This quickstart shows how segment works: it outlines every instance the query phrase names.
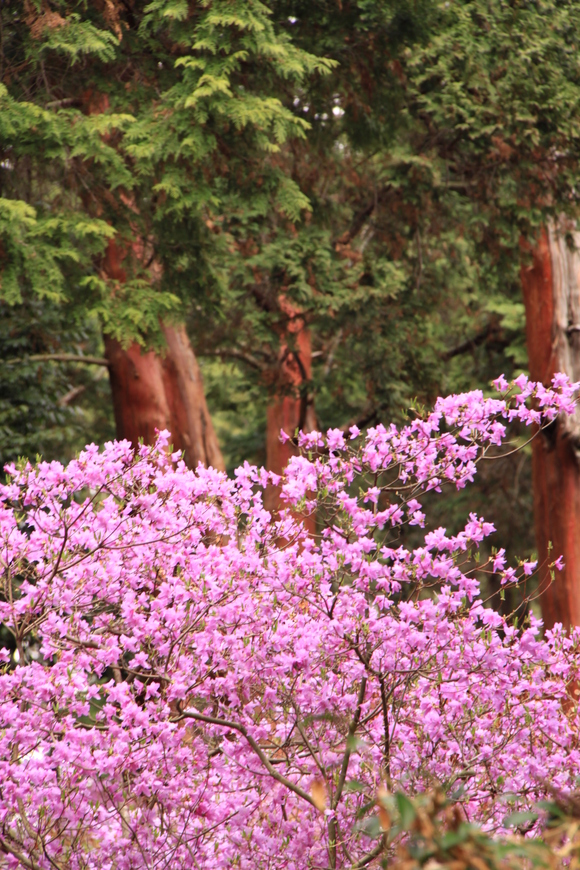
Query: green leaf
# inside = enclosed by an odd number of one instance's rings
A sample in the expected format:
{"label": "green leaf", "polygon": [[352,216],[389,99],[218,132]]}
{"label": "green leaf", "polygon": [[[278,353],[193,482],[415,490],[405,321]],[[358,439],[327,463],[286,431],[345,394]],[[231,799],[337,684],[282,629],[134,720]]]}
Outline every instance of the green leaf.
{"label": "green leaf", "polygon": [[536,821],[539,817],[538,813],[530,811],[517,811],[505,817],[502,824],[506,827],[516,827],[527,823]]}
{"label": "green leaf", "polygon": [[344,789],[347,792],[365,793],[368,790],[365,784],[356,780],[350,780],[345,782]]}
{"label": "green leaf", "polygon": [[369,837],[375,839],[382,836],[383,831],[379,819],[375,816],[371,816],[361,825],[361,829],[364,834]]}
{"label": "green leaf", "polygon": [[402,829],[408,830],[413,824],[416,818],[416,811],[414,806],[407,796],[401,793],[397,793],[395,796],[396,805],[400,816]]}
{"label": "green leaf", "polygon": [[445,832],[441,838],[440,845],[442,850],[449,850],[460,844],[465,842],[471,836],[472,830],[471,826],[461,823],[457,830],[449,831]]}

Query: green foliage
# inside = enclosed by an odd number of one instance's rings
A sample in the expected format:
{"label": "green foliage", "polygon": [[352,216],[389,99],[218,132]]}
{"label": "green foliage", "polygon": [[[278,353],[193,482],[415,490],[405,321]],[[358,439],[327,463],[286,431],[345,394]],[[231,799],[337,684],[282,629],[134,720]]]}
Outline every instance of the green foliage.
{"label": "green foliage", "polygon": [[[30,313],[30,330],[34,333],[34,298],[62,304],[80,322],[90,322],[126,344],[134,340],[156,346],[161,343],[159,319],[184,314],[202,303],[217,312],[226,306],[229,277],[223,253],[229,242],[208,230],[212,214],[248,215],[272,212],[296,221],[309,206],[308,197],[280,165],[269,161],[289,138],[304,137],[308,124],[279,97],[286,86],[296,86],[306,76],[324,75],[333,65],[295,46],[285,30],[274,25],[269,8],[252,0],[197,5],[175,2],[133,3],[130,8],[115,2],[12,2],[2,4],[0,111],[0,294],[20,324]],[[17,452],[55,454],[45,440],[31,436],[38,428],[27,401],[15,411],[11,381],[15,371],[4,369],[8,410],[5,458]],[[45,433],[60,424],[72,439],[66,411],[58,410],[58,395],[71,371],[41,366],[47,401],[35,404],[47,420]],[[23,365],[14,381],[19,395],[36,395],[37,366]],[[103,258],[111,238],[121,255],[123,275],[103,268]],[[60,346],[53,345],[59,330],[51,331],[51,347],[63,351],[70,345],[63,327]]]}
{"label": "green foliage", "polygon": [[232,474],[234,470],[248,460],[264,466],[266,462],[265,442],[266,420],[266,395],[259,383],[248,385],[248,380],[239,366],[233,360],[223,361],[207,356],[201,362],[205,390],[208,404],[213,410],[212,419],[220,445],[224,447],[224,459],[227,471]]}
{"label": "green foliage", "polygon": [[104,367],[74,363],[63,364],[45,359],[40,361],[33,358],[66,352],[81,356],[100,356],[102,351],[100,336],[94,322],[76,323],[70,311],[45,299],[29,296],[17,304],[0,303],[0,468],[24,455],[33,460],[39,454],[44,459],[68,460],[90,440],[100,443],[115,436],[107,371]]}
{"label": "green foliage", "polygon": [[77,13],[67,14],[58,24],[56,22],[45,31],[42,49],[46,53],[52,52],[64,54],[74,63],[83,55],[89,55],[97,58],[103,62],[114,60],[117,41],[114,35],[92,25],[84,19]]}
{"label": "green foliage", "polygon": [[[276,209],[296,220],[309,202],[296,183],[275,165],[265,165],[267,202],[250,177],[267,155],[276,153],[289,137],[304,136],[307,124],[283,104],[276,93],[281,81],[298,81],[306,75],[323,74],[332,64],[295,47],[285,33],[276,32],[269,10],[259,2],[200,4],[193,15],[182,2],[134,3],[131,12],[117,4],[56,3],[49,9],[46,5],[3,3],[3,83],[1,92],[2,193],[3,299],[18,301],[23,288],[82,307],[88,316],[97,315],[106,330],[124,340],[155,340],[157,318],[192,301],[183,283],[172,280],[172,266],[181,255],[160,229],[171,216],[204,226],[210,208]],[[128,280],[123,288],[99,269],[99,257],[112,236],[125,253],[124,266]],[[151,255],[145,258],[132,247],[136,238],[150,239]],[[161,280],[152,280],[148,263],[154,261],[163,267]],[[251,174],[245,191],[239,191],[235,176]]]}
{"label": "green foliage", "polygon": [[580,20],[580,9],[576,2],[535,2],[513,5],[498,0],[485,4],[466,2],[438,7],[433,36],[428,44],[409,59],[409,69],[413,76],[413,96],[426,129],[437,130],[439,158],[452,144],[453,161],[445,160],[448,180],[467,185],[471,196],[492,209],[499,224],[494,230],[508,241],[516,234],[538,226],[548,213],[558,214],[565,209],[575,210],[576,197],[572,196],[580,143],[580,77],[575,36]]}
{"label": "green foliage", "polygon": [[[554,793],[552,800],[542,801],[535,812],[508,810],[518,800],[513,794],[504,797],[507,811],[500,832],[485,831],[470,822],[461,800],[461,787],[450,796],[439,786],[430,793],[411,796],[401,793],[392,794],[381,788],[374,799],[365,804],[361,826],[370,838],[379,841],[377,849],[384,853],[380,860],[381,866],[402,870],[511,870],[519,870],[522,866],[552,870],[568,866],[577,868],[580,852],[577,798],[573,795]],[[525,836],[534,827],[536,835],[533,839]],[[351,790],[358,790],[358,783],[350,783]]]}

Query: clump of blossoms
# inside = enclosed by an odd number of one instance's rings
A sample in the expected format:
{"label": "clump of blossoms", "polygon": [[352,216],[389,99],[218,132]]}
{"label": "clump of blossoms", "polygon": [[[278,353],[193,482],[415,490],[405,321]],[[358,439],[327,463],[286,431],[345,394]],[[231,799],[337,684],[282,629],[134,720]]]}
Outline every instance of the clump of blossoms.
{"label": "clump of blossoms", "polygon": [[[389,850],[389,835],[364,822],[384,789],[416,792],[440,783],[451,792],[462,786],[462,813],[493,828],[507,812],[497,796],[509,792],[522,808],[550,787],[569,791],[580,771],[578,706],[572,688],[580,667],[580,631],[567,636],[559,627],[542,635],[533,615],[519,631],[482,602],[468,553],[495,530],[474,514],[457,536],[440,529],[424,531],[421,546],[409,551],[395,542],[401,524],[424,526],[421,493],[471,482],[482,454],[503,442],[508,420],[542,425],[573,409],[574,385],[558,376],[549,390],[520,378],[513,386],[498,378],[499,399],[476,392],[438,400],[433,411],[406,426],[301,435],[304,454],[291,460],[283,480],[245,464],[232,479],[211,469],[188,470],[178,455],[167,455],[168,433],[134,453],[127,441],[88,447],[66,467],[51,462],[14,470],[0,494],[1,622],[14,638],[0,673],[0,866],[50,870],[140,870],[146,868],[356,868],[379,866]],[[274,518],[263,508],[263,486],[278,481],[289,510]],[[488,565],[510,584],[532,572],[533,564],[507,568],[500,553]],[[321,533],[308,537],[298,517],[316,509]]]}

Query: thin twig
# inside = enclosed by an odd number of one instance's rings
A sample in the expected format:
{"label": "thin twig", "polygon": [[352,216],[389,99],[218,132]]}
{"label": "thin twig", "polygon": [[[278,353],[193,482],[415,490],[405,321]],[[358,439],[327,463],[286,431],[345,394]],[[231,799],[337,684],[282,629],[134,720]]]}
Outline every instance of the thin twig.
{"label": "thin twig", "polygon": [[364,856],[358,861],[352,865],[351,870],[361,870],[384,851],[386,844],[386,838],[384,835],[375,848]]}
{"label": "thin twig", "polygon": [[381,702],[384,727],[384,745],[385,771],[388,783],[390,784],[391,777],[390,758],[390,738],[388,712],[388,705],[387,694],[385,688],[385,684],[384,677],[381,675],[379,679],[381,695]]}
{"label": "thin twig", "polygon": [[240,350],[220,348],[215,350],[207,350],[199,353],[199,356],[209,356],[228,357],[239,360],[260,371],[266,371],[267,365],[259,360],[251,354]]}
{"label": "thin twig", "polygon": [[316,809],[318,808],[313,798],[299,786],[294,783],[275,770],[268,758],[254,738],[248,732],[245,726],[240,723],[211,716],[207,716],[201,713],[190,711],[183,711],[178,719],[173,721],[178,721],[183,718],[189,718],[209,724],[220,726],[229,729],[234,730],[243,735],[270,775],[278,782],[300,797]]}
{"label": "thin twig", "polygon": [[356,709],[348,731],[347,744],[342,763],[341,770],[333,803],[333,810],[337,807],[341,797],[345,782],[348,769],[351,752],[349,744],[350,740],[354,735],[357,729],[360,720],[362,707],[366,690],[367,681],[366,677],[362,677],[359,690]]}

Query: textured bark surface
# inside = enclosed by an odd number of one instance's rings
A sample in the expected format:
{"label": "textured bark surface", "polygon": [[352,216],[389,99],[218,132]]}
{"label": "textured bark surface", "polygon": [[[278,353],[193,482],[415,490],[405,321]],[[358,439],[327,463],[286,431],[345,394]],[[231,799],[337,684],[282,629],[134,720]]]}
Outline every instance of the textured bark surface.
{"label": "textured bark surface", "polygon": [[[155,429],[168,429],[172,435],[172,443],[175,450],[183,450],[186,463],[192,469],[200,463],[225,471],[225,465],[207,407],[200,368],[183,325],[173,326],[162,324],[167,346],[163,355],[143,351],[136,342],[126,349],[109,336],[105,336],[105,354],[108,361],[115,417],[117,438],[130,440],[134,446],[141,439],[149,445],[155,440]],[[114,240],[110,240],[101,264],[104,276],[120,282],[127,280],[123,262],[129,253],[142,263],[152,262],[148,269],[152,281],[159,280],[161,268],[135,225],[133,238],[129,250],[121,248]],[[87,114],[99,114],[109,109],[109,96],[89,89],[83,94],[82,105]],[[120,197],[127,206],[135,208],[132,198],[121,193]]]}
{"label": "textured bark surface", "polygon": [[153,443],[156,429],[168,429],[172,434],[172,445],[175,450],[183,450],[186,463],[191,468],[197,467],[198,463],[223,470],[225,466],[206,403],[200,369],[183,325],[173,326],[163,325],[167,345],[164,355],[144,351],[135,343],[125,350],[115,339],[105,337],[106,356],[108,360],[117,432],[117,437],[128,439],[136,446],[140,437],[146,443]]}
{"label": "textured bark surface", "polygon": [[[561,621],[566,627],[580,624],[580,468],[578,460],[580,418],[577,410],[575,416],[569,419],[561,418],[534,439],[532,447],[535,529],[540,566],[541,600],[544,622],[548,628]],[[571,248],[565,237],[571,233],[576,246],[580,245],[580,234],[563,225],[544,231],[534,252],[532,266],[522,268],[522,282],[526,312],[526,327],[530,374],[533,379],[548,384],[554,373],[561,371],[578,381],[580,370],[580,254]],[[562,572],[557,572],[552,584],[547,564],[561,554],[566,566]]]}
{"label": "textured bark surface", "polygon": [[[281,475],[291,456],[299,454],[292,441],[280,442],[280,429],[293,437],[297,429],[304,431],[312,431],[316,425],[314,410],[305,391],[306,386],[311,377],[311,346],[310,335],[303,318],[295,308],[282,298],[280,303],[288,317],[288,332],[292,333],[292,348],[282,339],[277,371],[275,375],[276,391],[270,400],[267,409],[266,456],[266,468]],[[279,488],[271,486],[267,489],[264,500],[266,508],[271,511],[279,508]],[[309,530],[314,531],[315,517],[306,519]]]}
{"label": "textured bark surface", "polygon": [[[165,353],[144,352],[136,342],[124,349],[118,341],[105,335],[105,352],[109,367],[117,434],[118,439],[129,439],[135,446],[141,437],[146,444],[154,442],[156,429],[168,429],[172,434],[172,443],[175,450],[183,450],[186,463],[191,468],[197,467],[198,463],[223,470],[225,466],[207,406],[201,372],[184,326],[163,324],[162,328],[166,341]],[[121,281],[125,280],[121,255],[112,241],[103,262],[103,267],[109,277]]]}

